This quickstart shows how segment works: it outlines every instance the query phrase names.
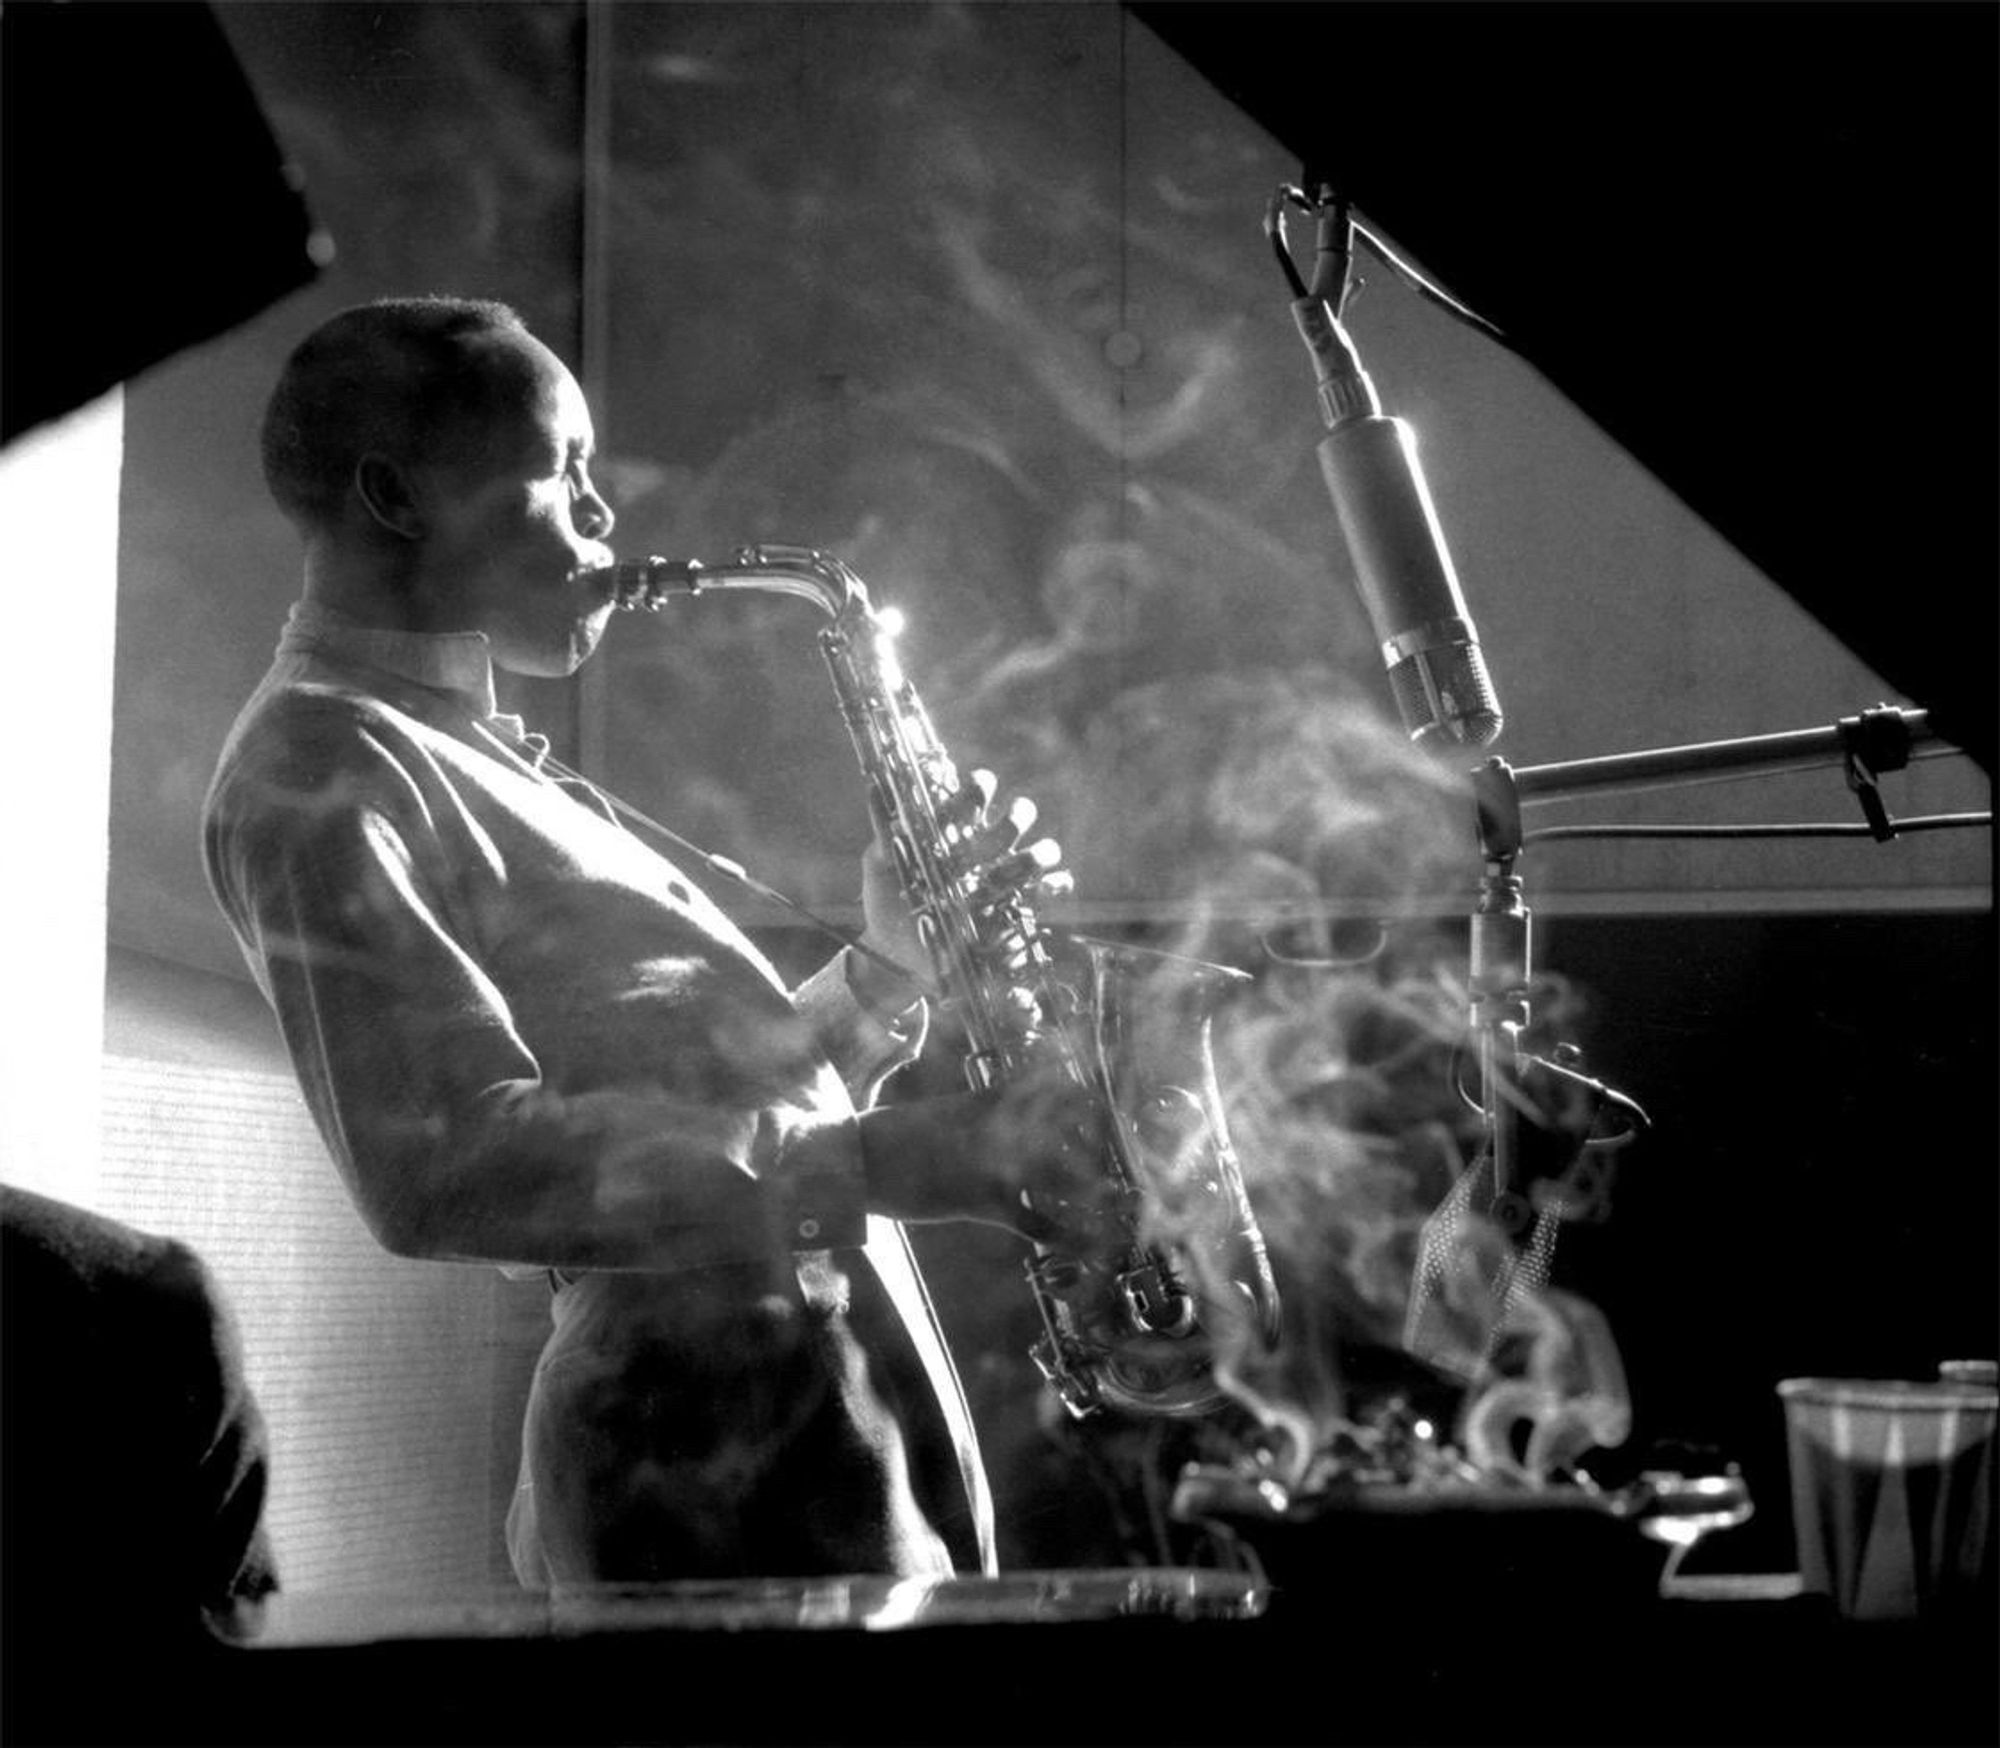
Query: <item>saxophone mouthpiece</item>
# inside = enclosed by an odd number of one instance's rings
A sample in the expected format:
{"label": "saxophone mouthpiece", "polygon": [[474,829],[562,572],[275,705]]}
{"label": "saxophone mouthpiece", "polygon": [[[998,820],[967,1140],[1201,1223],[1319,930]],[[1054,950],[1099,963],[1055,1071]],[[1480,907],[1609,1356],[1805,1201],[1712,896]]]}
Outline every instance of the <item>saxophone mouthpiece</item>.
{"label": "saxophone mouthpiece", "polygon": [[592,572],[607,570],[615,607],[625,610],[657,611],[666,597],[673,595],[693,595],[703,586],[697,576],[702,567],[699,561],[679,561],[650,556],[642,559],[614,561],[607,567],[596,567]]}

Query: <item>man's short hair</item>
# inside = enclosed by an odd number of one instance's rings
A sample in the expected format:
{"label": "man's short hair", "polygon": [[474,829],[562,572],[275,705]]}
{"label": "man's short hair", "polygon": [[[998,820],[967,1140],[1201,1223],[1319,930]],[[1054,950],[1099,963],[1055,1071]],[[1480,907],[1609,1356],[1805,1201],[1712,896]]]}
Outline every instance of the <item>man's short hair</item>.
{"label": "man's short hair", "polygon": [[527,333],[516,311],[497,301],[441,296],[381,299],[340,312],[307,336],[289,357],[265,409],[261,431],[262,463],[267,486],[285,514],[304,531],[335,520],[361,457],[373,448],[403,457],[424,455],[431,438],[455,418],[491,408],[492,374],[482,366],[480,342],[501,334]]}

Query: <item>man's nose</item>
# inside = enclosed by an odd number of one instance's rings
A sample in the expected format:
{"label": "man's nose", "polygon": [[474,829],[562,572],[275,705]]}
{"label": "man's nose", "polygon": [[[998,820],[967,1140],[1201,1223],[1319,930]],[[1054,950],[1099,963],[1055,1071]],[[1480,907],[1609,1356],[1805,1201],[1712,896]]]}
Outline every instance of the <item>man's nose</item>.
{"label": "man's nose", "polygon": [[615,526],[615,515],[608,503],[593,489],[584,493],[575,501],[573,517],[577,530],[587,538],[599,540],[607,538]]}

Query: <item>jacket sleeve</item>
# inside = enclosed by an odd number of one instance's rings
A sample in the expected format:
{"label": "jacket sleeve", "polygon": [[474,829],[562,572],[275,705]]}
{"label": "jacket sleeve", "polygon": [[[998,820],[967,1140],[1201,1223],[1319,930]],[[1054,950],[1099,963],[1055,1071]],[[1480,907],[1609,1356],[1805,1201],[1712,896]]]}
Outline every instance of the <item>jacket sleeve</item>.
{"label": "jacket sleeve", "polygon": [[[864,1224],[860,1155],[850,1107],[833,1111],[805,1089],[748,1097],[739,1086],[669,1085],[638,1078],[566,1092],[555,1087],[467,938],[439,837],[443,797],[393,738],[341,722],[336,711],[320,733],[293,731],[279,756],[240,761],[217,782],[207,811],[205,849],[214,890],[277,1017],[306,1100],[364,1218],[380,1241],[397,1254],[574,1268],[671,1268],[784,1256],[808,1221],[823,1246],[858,1241]],[[810,1132],[811,1183],[790,1183],[783,1166],[788,1147]]]}
{"label": "jacket sleeve", "polygon": [[901,1014],[883,1014],[863,1003],[854,993],[847,974],[852,950],[844,950],[798,985],[793,994],[794,1003],[813,1027],[815,1037],[840,1074],[856,1105],[864,1109],[874,1103],[885,1080],[920,1056],[928,1029],[928,1007],[920,1001]]}

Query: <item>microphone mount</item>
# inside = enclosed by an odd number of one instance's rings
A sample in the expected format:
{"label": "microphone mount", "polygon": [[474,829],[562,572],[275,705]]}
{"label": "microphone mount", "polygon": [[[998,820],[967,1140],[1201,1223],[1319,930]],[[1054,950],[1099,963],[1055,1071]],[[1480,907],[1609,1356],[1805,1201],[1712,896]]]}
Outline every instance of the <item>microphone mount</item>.
{"label": "microphone mount", "polygon": [[1905,768],[1913,759],[1957,755],[1961,750],[1936,734],[1926,711],[1882,705],[1824,727],[1669,747],[1522,768],[1509,774],[1510,786],[1521,799],[1559,800],[1592,793],[1631,792],[1838,765],[1866,772],[1869,782],[1877,775]]}
{"label": "microphone mount", "polygon": [[[1527,843],[1547,834],[1524,827],[1523,803],[1621,791],[1650,790],[1815,768],[1840,767],[1862,806],[1869,834],[1882,843],[1917,825],[1991,825],[1990,812],[1902,822],[1890,818],[1875,779],[1920,759],[1961,753],[1934,732],[1927,712],[1882,705],[1822,728],[1707,742],[1514,769],[1497,756],[1470,772],[1482,872],[1478,900],[1470,921],[1468,976],[1471,1026],[1477,1043],[1483,1162],[1490,1166],[1495,1217],[1515,1231],[1528,1216],[1524,1197],[1532,1188],[1522,1170],[1522,1114],[1536,1105],[1522,1090],[1538,1077],[1573,1075],[1577,1059],[1571,1046],[1557,1045],[1551,1062],[1529,1054],[1525,1040],[1531,1024],[1532,918],[1517,865]],[[1621,1094],[1592,1082],[1602,1106],[1620,1109],[1632,1126],[1646,1127],[1645,1113]],[[1701,827],[1670,827],[1662,831],[1699,834]],[[1566,828],[1576,836],[1592,828]]]}

